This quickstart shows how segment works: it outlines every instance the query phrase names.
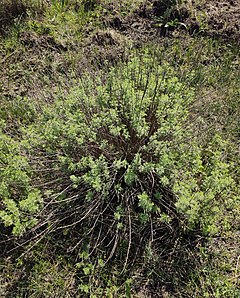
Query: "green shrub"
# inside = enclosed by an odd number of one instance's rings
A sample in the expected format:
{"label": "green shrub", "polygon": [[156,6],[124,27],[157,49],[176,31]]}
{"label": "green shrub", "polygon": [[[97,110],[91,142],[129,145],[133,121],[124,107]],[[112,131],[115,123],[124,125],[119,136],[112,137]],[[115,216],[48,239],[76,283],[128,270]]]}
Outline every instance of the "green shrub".
{"label": "green shrub", "polygon": [[[131,57],[128,62],[111,68],[107,74],[100,72],[94,79],[90,74],[82,77],[67,97],[60,95],[52,106],[43,107],[43,113],[34,124],[25,129],[28,154],[37,157],[42,163],[34,163],[35,171],[44,173],[40,178],[46,197],[48,221],[42,218],[42,225],[52,223],[54,230],[63,230],[66,235],[78,229],[82,235],[82,243],[87,243],[93,252],[101,251],[106,261],[114,256],[122,261],[123,269],[146,249],[160,250],[166,243],[156,240],[166,237],[169,247],[182,232],[201,228],[205,233],[216,233],[215,223],[220,211],[221,200],[230,190],[235,183],[228,173],[228,165],[221,161],[222,148],[214,150],[214,145],[208,152],[199,147],[186,123],[188,115],[188,107],[194,96],[194,91],[183,85],[174,74],[174,69],[160,60],[159,55],[145,52]],[[49,199],[55,202],[52,207],[48,203]]]}
{"label": "green shrub", "polygon": [[[185,90],[183,86],[174,75],[174,71],[167,65],[161,65],[159,60],[145,52],[141,57],[132,57],[128,63],[111,69],[107,75],[100,73],[95,80],[90,76],[85,76],[66,98],[58,98],[53,105],[45,108],[36,125],[29,126],[26,130],[26,136],[29,141],[29,155],[39,156],[39,160],[48,159],[48,171],[44,174],[42,185],[49,185],[47,192],[54,190],[52,197],[57,196],[56,191],[61,193],[59,205],[60,210],[68,210],[63,218],[50,218],[54,222],[58,222],[59,227],[63,226],[92,231],[92,247],[99,233],[99,242],[105,246],[109,243],[108,254],[113,254],[116,247],[118,255],[123,255],[122,250],[127,250],[128,254],[135,250],[131,242],[137,243],[141,242],[141,235],[144,230],[147,235],[143,242],[146,243],[151,234],[149,227],[150,222],[154,221],[156,235],[166,225],[166,230],[170,230],[171,220],[178,218],[174,206],[175,198],[168,189],[171,185],[178,157],[182,153],[179,149],[184,142],[185,132],[182,124],[187,116],[187,107],[193,96],[192,90]],[[71,201],[66,200],[69,196],[75,198]],[[111,242],[115,239],[116,243],[112,247]],[[37,172],[40,165],[35,164]],[[40,171],[44,172],[44,165]],[[52,182],[57,178],[57,183]],[[91,227],[94,222],[95,228]]]}
{"label": "green shrub", "polygon": [[[42,115],[36,116],[34,124],[28,123],[20,129],[23,136],[22,142],[14,141],[2,132],[2,154],[1,195],[4,203],[0,214],[3,223],[7,226],[12,226],[14,235],[20,235],[28,227],[32,227],[38,218],[41,233],[53,231],[58,236],[60,231],[66,239],[71,239],[71,248],[88,246],[88,253],[93,256],[97,253],[106,262],[113,258],[119,261],[123,271],[130,264],[148,256],[161,255],[161,249],[175,250],[174,242],[183,234],[195,230],[213,234],[217,232],[216,224],[228,203],[227,198],[231,196],[235,185],[229,174],[229,166],[222,160],[228,144],[219,137],[214,138],[207,148],[201,148],[187,124],[188,108],[194,97],[194,90],[187,87],[175,77],[174,69],[161,61],[161,55],[148,51],[130,56],[128,62],[110,68],[109,72],[100,71],[96,76],[86,75],[81,78],[67,96],[60,94],[54,103],[42,107]],[[41,212],[34,218],[40,206],[42,196],[45,205]],[[81,241],[76,237],[76,233],[80,233]]]}

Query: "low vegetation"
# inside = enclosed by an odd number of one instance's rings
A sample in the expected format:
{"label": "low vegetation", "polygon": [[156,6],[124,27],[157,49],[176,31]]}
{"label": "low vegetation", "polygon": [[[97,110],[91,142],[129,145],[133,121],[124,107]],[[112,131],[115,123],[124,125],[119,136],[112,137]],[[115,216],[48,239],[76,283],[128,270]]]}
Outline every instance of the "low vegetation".
{"label": "low vegetation", "polygon": [[4,0],[0,12],[0,60],[2,68],[0,88],[1,92],[0,105],[0,248],[2,252],[0,259],[0,297],[226,297],[239,297],[239,225],[240,221],[239,198],[239,47],[233,34],[226,44],[226,36],[213,38],[207,17],[199,7],[188,1],[101,1],[36,1]]}

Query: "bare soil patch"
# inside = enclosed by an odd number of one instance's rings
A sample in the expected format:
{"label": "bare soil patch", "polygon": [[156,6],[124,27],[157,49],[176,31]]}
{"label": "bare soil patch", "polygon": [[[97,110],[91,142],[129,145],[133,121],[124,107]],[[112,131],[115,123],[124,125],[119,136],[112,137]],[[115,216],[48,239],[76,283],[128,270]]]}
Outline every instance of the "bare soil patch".
{"label": "bare soil patch", "polygon": [[[186,4],[175,7],[170,5],[164,4],[166,2],[159,0],[150,0],[152,1],[147,1],[138,8],[130,15],[124,17],[116,13],[105,19],[106,24],[112,28],[134,39],[149,40],[149,37],[155,35],[162,36],[171,35],[174,30],[181,29],[187,30],[191,35],[198,34],[202,34],[216,38],[221,38],[225,40],[239,43],[240,39],[240,0],[221,0],[217,1],[213,0],[208,0],[201,4],[194,0]],[[185,26],[180,25],[182,22]]]}
{"label": "bare soil patch", "polygon": [[240,39],[240,0],[218,0],[220,1],[213,0],[209,0],[204,3],[206,4],[196,6],[197,12],[203,15],[205,14],[206,16],[207,29],[206,32],[209,35],[213,37],[221,37],[226,40],[231,40],[235,41],[239,43]]}

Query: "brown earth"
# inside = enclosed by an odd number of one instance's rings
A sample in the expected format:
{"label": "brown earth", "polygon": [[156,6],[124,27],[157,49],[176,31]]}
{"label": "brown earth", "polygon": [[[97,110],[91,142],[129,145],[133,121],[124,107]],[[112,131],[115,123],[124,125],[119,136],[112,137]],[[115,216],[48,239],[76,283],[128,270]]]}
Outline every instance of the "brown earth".
{"label": "brown earth", "polygon": [[187,30],[191,35],[200,34],[235,42],[239,43],[240,39],[240,0],[221,0],[217,1],[213,0],[202,1],[202,4],[198,4],[199,0],[191,0],[186,4],[179,5],[174,8],[162,3],[165,1],[151,0],[143,4],[130,15],[126,17],[122,17],[115,11],[110,18],[105,18],[106,25],[119,31],[123,34],[143,40],[145,40],[151,36],[156,34],[162,36],[170,35],[177,29]]}
{"label": "brown earth", "polygon": [[226,40],[232,40],[238,43],[240,42],[240,0],[218,0],[220,1],[212,0],[208,0],[202,5],[195,5],[196,9],[196,14],[202,15],[202,18],[206,18],[205,22],[207,26],[206,31],[207,34],[213,37],[221,37]]}

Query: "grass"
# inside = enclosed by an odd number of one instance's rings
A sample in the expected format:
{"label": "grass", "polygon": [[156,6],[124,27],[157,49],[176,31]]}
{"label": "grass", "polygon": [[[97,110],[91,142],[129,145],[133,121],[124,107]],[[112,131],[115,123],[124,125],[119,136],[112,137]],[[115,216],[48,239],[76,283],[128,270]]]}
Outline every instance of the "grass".
{"label": "grass", "polygon": [[[239,297],[240,290],[239,279],[240,272],[238,247],[240,214],[239,205],[239,121],[240,117],[239,86],[239,46],[233,43],[226,44],[208,37],[198,36],[191,37],[186,33],[181,32],[176,38],[166,38],[157,45],[149,43],[139,46],[150,50],[157,49],[163,60],[171,65],[177,78],[188,88],[194,88],[195,92],[194,100],[188,108],[189,116],[186,128],[194,137],[200,147],[205,148],[206,155],[218,148],[222,153],[223,162],[228,164],[230,173],[237,185],[222,198],[217,224],[218,232],[205,236],[198,232],[193,238],[173,243],[174,248],[179,250],[175,255],[164,262],[159,261],[159,255],[150,246],[146,249],[144,259],[131,272],[120,275],[120,263],[117,261],[104,267],[102,263],[105,257],[103,252],[94,257],[88,257],[88,247],[81,251],[71,253],[71,240],[83,237],[78,230],[63,230],[63,235],[54,235],[48,234],[39,242],[28,242],[30,238],[12,238],[9,228],[0,227],[2,234],[0,248],[13,248],[15,241],[20,242],[27,241],[24,246],[12,251],[8,257],[2,257],[0,265],[3,273],[0,277],[1,297],[23,297],[28,293],[29,297],[54,297],[57,292],[58,297],[74,297],[78,295],[87,296],[90,292],[92,297],[138,297],[142,291],[146,297],[160,292],[171,297]],[[116,15],[123,17],[130,16],[143,1],[122,1],[109,6],[103,1],[101,6],[86,12],[83,7],[77,8],[66,2],[63,6],[56,2],[51,5],[43,2],[25,3],[27,14],[23,14],[24,8],[18,7],[19,11],[9,24],[4,24],[4,34],[0,44],[0,61],[3,71],[0,75],[1,108],[0,113],[2,134],[17,143],[23,139],[26,128],[32,125],[40,127],[45,120],[40,120],[45,110],[53,110],[57,101],[64,103],[69,94],[79,83],[79,79],[86,71],[96,78],[99,72],[98,65],[106,73],[112,64],[104,59],[111,53],[120,49],[126,53],[121,59],[128,60],[128,55],[140,51],[133,48],[135,41],[125,42],[126,38],[119,31],[109,34],[120,43],[114,43],[109,46],[93,43],[89,49],[86,45],[97,32],[106,32],[102,15],[106,13],[106,20]],[[44,170],[27,188],[40,183],[54,158],[36,160],[34,155],[31,161],[32,165],[39,163]],[[221,144],[212,141],[214,133],[221,137]],[[185,271],[180,259],[189,262],[189,270]],[[152,208],[143,197],[141,205],[145,208]],[[51,197],[53,190],[46,187],[46,196]],[[119,63],[118,55],[114,54],[114,65]],[[26,151],[21,151],[19,158],[26,157]],[[122,243],[122,251],[126,250],[126,244]]]}

